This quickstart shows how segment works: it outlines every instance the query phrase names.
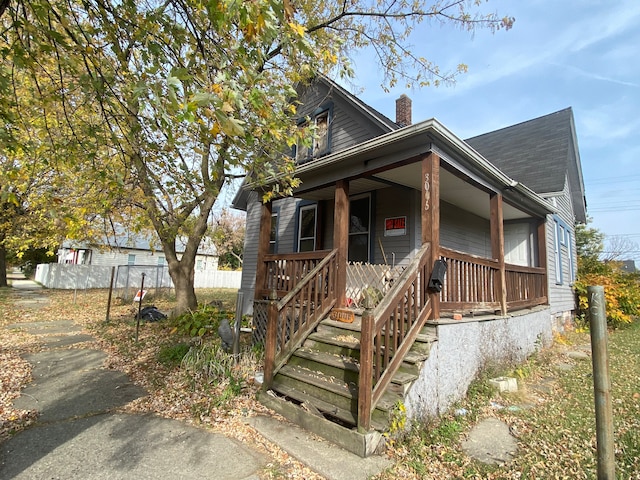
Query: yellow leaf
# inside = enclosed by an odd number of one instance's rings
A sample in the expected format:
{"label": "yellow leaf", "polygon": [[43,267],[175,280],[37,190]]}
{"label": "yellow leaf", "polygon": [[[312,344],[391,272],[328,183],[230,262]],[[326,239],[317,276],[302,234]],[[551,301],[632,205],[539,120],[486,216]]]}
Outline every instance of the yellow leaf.
{"label": "yellow leaf", "polygon": [[288,24],[292,30],[296,32],[298,36],[303,37],[306,32],[305,28],[301,25],[293,22],[289,22]]}

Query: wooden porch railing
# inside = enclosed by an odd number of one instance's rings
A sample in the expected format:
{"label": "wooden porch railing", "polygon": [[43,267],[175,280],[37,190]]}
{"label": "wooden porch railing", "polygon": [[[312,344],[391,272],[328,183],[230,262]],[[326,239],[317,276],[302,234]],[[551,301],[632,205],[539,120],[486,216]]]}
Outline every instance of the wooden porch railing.
{"label": "wooden porch railing", "polygon": [[266,264],[266,275],[264,279],[259,279],[262,285],[256,285],[256,298],[266,298],[275,290],[279,299],[293,290],[302,279],[317,266],[319,262],[332,252],[328,250],[317,251],[285,254],[271,254],[265,255],[264,261]]}
{"label": "wooden porch railing", "polygon": [[447,265],[447,270],[445,276],[445,281],[440,297],[441,301],[440,306],[441,310],[491,310],[500,309],[500,287],[496,281],[499,270],[499,261],[480,257],[440,247],[440,252]]}
{"label": "wooden porch railing", "polygon": [[[447,265],[447,270],[443,287],[440,297],[440,305],[441,311],[467,311],[500,310],[500,287],[498,279],[499,269],[499,261],[476,256],[441,247],[440,252]],[[530,267],[509,264],[505,265],[507,305],[509,309],[519,309],[547,303],[546,286],[546,269],[538,267]]]}
{"label": "wooden porch railing", "polygon": [[432,267],[429,263],[430,244],[426,243],[422,248],[379,305],[373,310],[366,310],[362,318],[360,349],[360,365],[358,397],[358,429],[368,432],[371,422],[371,414],[388,385],[401,364],[431,312],[431,306],[427,289],[428,282]]}
{"label": "wooden porch railing", "polygon": [[[264,388],[268,389],[274,376],[322,319],[336,303],[337,297],[336,281],[337,271],[337,250],[325,251],[325,257],[296,282],[295,287],[279,301],[273,300],[269,303],[265,347]],[[316,260],[315,255],[319,252],[311,252],[314,255],[305,260],[300,254],[296,254],[297,265],[309,265]],[[303,268],[296,267],[289,270],[283,270],[293,275],[286,281],[292,281],[293,276],[301,275]]]}
{"label": "wooden porch railing", "polygon": [[510,309],[515,309],[539,305],[547,303],[546,284],[546,269],[537,267],[530,267],[507,264],[506,269],[507,304]]}

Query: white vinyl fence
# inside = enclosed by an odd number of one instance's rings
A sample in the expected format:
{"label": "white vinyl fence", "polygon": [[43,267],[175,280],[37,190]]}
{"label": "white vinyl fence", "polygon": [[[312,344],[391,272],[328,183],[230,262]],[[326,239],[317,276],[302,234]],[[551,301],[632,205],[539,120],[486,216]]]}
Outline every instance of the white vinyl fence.
{"label": "white vinyl fence", "polygon": [[[56,289],[82,289],[109,288],[112,266],[60,264],[54,263],[37,265],[35,280],[47,288]],[[131,265],[121,265],[116,268],[116,275],[115,288],[129,287],[134,288],[140,285],[141,273],[145,273],[145,286],[151,287],[172,288],[173,286],[166,267]],[[196,288],[240,288],[241,277],[242,271],[203,270],[195,272],[194,284]]]}

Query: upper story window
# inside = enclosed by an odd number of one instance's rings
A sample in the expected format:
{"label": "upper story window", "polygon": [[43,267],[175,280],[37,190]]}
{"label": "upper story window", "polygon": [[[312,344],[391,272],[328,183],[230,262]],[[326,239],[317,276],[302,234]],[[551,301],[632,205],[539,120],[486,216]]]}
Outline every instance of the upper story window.
{"label": "upper story window", "polygon": [[328,154],[331,150],[331,127],[333,120],[333,104],[330,102],[321,106],[317,109],[304,121],[299,124],[300,127],[309,127],[312,137],[310,144],[307,142],[303,143],[301,142],[295,146],[295,157],[298,162],[302,162]]}

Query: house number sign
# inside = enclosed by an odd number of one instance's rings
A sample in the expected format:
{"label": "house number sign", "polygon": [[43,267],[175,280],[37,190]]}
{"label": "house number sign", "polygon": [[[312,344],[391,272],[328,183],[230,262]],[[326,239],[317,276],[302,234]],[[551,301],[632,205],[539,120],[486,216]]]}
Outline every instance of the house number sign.
{"label": "house number sign", "polygon": [[430,207],[429,203],[430,193],[430,176],[427,172],[425,175],[424,189],[425,193],[425,211],[428,211]]}
{"label": "house number sign", "polygon": [[385,219],[385,236],[400,236],[406,234],[406,217],[407,216],[388,218]]}

